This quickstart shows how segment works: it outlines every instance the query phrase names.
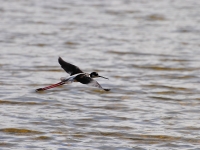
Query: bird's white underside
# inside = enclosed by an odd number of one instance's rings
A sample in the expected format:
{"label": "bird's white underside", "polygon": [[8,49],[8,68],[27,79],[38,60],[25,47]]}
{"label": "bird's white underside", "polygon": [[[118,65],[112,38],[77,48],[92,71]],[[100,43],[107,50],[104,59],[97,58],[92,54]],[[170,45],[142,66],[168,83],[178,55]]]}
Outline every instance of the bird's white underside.
{"label": "bird's white underside", "polygon": [[[63,82],[65,82],[65,84],[70,84],[76,81],[75,78],[77,76],[81,74],[85,74],[86,76],[90,77],[89,74],[85,73],[80,73],[67,77],[61,77],[60,81],[61,80]],[[92,79],[93,80],[89,83],[87,85],[99,88],[103,89],[101,86],[96,80]]]}

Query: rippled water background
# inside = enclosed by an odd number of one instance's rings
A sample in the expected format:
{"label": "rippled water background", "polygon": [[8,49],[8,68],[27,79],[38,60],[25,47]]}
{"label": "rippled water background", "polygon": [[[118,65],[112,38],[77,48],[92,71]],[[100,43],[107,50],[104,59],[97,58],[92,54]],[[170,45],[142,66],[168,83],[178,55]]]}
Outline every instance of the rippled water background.
{"label": "rippled water background", "polygon": [[[34,0],[2,0],[0,6],[0,127],[0,149],[43,149],[47,150],[56,149],[92,150],[97,149],[106,150],[147,150],[178,150],[182,149],[195,150],[200,149],[200,43],[200,1],[194,0],[179,0],[173,1],[145,0],[137,1],[125,0],[97,1],[87,0],[50,0],[46,1]],[[96,79],[104,88],[111,88],[111,92],[106,92],[77,83],[56,88],[36,94],[35,89],[59,82],[59,78],[67,75],[57,62],[58,56],[78,66],[85,72],[97,71],[101,75],[109,78],[110,80]]]}

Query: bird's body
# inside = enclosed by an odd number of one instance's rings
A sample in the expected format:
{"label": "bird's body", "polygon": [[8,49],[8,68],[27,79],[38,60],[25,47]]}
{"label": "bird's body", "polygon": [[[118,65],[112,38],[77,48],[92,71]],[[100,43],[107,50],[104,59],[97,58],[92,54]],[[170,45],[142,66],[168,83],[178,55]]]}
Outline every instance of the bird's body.
{"label": "bird's body", "polygon": [[66,77],[62,77],[60,82],[59,83],[48,86],[48,87],[36,89],[36,91],[41,91],[56,87],[65,84],[69,84],[75,82],[80,82],[80,83],[89,85],[102,89],[106,91],[109,91],[109,89],[106,89],[102,88],[100,84],[95,80],[93,78],[99,77],[106,78],[102,76],[97,75],[99,74],[95,72],[90,73],[92,74],[85,73],[78,67],[74,65],[64,61],[60,56],[58,60],[58,61],[61,66],[70,76],[65,78]]}

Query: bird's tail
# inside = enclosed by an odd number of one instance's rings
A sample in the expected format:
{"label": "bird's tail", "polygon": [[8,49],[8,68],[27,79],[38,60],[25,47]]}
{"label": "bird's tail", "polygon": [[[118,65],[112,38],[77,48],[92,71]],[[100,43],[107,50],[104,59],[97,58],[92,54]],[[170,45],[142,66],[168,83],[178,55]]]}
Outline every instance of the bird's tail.
{"label": "bird's tail", "polygon": [[61,77],[60,79],[63,83],[66,79],[65,77]]}

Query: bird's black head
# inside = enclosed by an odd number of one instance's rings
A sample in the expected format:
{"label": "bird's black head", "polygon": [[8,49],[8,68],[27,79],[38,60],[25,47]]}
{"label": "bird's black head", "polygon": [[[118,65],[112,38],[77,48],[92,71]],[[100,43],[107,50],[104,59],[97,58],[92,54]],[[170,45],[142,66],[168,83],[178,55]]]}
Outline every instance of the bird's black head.
{"label": "bird's black head", "polygon": [[101,76],[99,76],[97,72],[92,72],[90,75],[91,78],[101,77],[107,79],[108,79],[108,78]]}
{"label": "bird's black head", "polygon": [[99,76],[97,72],[92,72],[90,75],[91,78],[94,78]]}

